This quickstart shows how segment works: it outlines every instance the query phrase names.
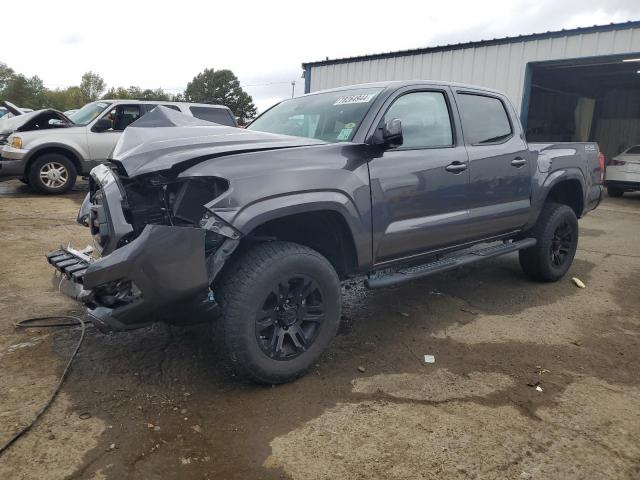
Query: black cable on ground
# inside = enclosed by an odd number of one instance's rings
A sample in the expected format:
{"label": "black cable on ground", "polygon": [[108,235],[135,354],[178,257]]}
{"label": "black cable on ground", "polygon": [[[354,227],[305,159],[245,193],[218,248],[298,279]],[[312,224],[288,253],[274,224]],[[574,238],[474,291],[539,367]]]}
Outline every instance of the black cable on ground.
{"label": "black cable on ground", "polygon": [[[0,447],[0,457],[14,443],[23,435],[29,431],[52,404],[60,390],[64,381],[68,374],[71,366],[83,342],[86,329],[86,324],[84,320],[78,317],[72,316],[48,316],[44,317],[39,317],[31,318],[20,321],[15,324],[15,329],[24,328],[47,328],[56,327],[81,326],[81,335],[73,353],[69,359],[65,368],[49,399],[45,404],[38,412],[31,422],[14,435],[10,440]],[[46,322],[47,320],[63,319],[68,321],[63,322],[51,323]]]}

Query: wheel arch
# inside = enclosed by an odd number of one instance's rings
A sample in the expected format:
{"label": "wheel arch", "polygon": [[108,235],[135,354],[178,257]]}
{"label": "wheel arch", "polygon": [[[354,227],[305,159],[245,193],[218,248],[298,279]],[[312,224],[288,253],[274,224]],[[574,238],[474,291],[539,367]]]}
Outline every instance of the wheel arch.
{"label": "wheel arch", "polygon": [[72,162],[76,170],[76,174],[78,175],[82,174],[82,164],[80,159],[81,157],[79,153],[72,148],[66,145],[56,144],[47,144],[38,148],[32,152],[27,161],[25,171],[25,175],[28,176],[33,163],[42,156],[48,154],[59,154],[64,156]]}
{"label": "wheel arch", "polygon": [[540,202],[539,209],[541,210],[546,203],[551,202],[559,203],[567,205],[572,208],[578,219],[582,216],[585,208],[585,196],[586,188],[584,178],[580,172],[566,170],[564,171],[554,172],[547,180],[543,187],[545,191],[542,203]]}
{"label": "wheel arch", "polygon": [[572,178],[568,178],[557,182],[550,188],[545,198],[545,203],[552,202],[564,204],[572,208],[577,218],[581,217],[585,207],[584,192],[583,186],[578,179]]}
{"label": "wheel arch", "polygon": [[361,224],[361,217],[354,204],[343,195],[335,192],[312,192],[299,195],[291,195],[269,199],[255,203],[238,214],[233,225],[243,233],[248,241],[273,239],[289,241],[310,247],[324,255],[332,264],[342,279],[359,271],[371,261],[371,247],[370,238],[366,233],[366,226]]}

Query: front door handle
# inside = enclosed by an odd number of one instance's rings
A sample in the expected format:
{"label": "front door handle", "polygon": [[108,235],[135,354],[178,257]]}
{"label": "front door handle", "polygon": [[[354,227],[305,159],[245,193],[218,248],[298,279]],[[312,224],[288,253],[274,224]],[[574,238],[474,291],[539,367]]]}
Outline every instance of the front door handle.
{"label": "front door handle", "polygon": [[526,159],[524,159],[520,157],[517,157],[511,161],[511,165],[519,168],[520,167],[524,166],[527,162]]}
{"label": "front door handle", "polygon": [[464,171],[468,168],[466,163],[462,163],[457,161],[454,161],[454,162],[446,166],[445,169],[447,171],[456,174],[458,174]]}

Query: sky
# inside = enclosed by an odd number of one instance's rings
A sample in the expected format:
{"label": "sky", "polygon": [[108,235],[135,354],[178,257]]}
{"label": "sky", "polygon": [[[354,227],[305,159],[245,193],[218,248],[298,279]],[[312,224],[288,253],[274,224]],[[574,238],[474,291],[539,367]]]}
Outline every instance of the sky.
{"label": "sky", "polygon": [[101,75],[109,87],[138,85],[143,88],[162,88],[176,94],[183,91],[189,81],[204,68],[232,69],[260,111],[291,95],[294,81],[296,96],[304,93],[301,63],[320,60],[471,41],[640,19],[640,0],[526,0],[494,1],[460,0],[451,2],[407,1],[279,1],[249,0],[233,2],[112,0],[105,2],[67,0],[63,2],[25,0],[20,3],[20,11],[29,14],[3,23],[0,60],[26,76],[38,75],[50,89],[79,84],[82,73],[90,70]]}

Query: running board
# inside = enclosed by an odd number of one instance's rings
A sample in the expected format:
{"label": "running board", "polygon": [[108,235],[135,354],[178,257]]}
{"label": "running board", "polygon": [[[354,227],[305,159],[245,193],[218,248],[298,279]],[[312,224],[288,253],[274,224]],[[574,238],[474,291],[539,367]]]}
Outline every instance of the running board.
{"label": "running board", "polygon": [[385,275],[371,277],[365,280],[365,284],[368,288],[373,289],[383,288],[404,283],[456,268],[474,263],[490,258],[517,251],[534,246],[537,241],[535,238],[526,238],[521,240],[504,243],[462,253],[457,254],[425,264],[414,267],[404,268],[395,272]]}

